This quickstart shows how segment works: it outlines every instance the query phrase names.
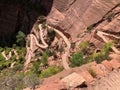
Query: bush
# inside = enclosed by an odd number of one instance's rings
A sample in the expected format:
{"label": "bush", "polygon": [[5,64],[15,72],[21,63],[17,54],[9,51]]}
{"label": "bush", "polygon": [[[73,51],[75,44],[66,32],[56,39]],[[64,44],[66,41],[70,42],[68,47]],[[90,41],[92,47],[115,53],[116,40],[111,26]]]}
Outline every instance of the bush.
{"label": "bush", "polygon": [[105,54],[105,55],[109,54],[109,53],[111,49],[111,47],[115,44],[112,42],[107,42],[109,43],[105,43],[102,50],[101,49],[101,53]]}
{"label": "bush", "polygon": [[53,41],[55,36],[55,32],[54,29],[50,28],[46,30],[48,30],[48,36],[50,39],[50,41]]}
{"label": "bush", "polygon": [[42,63],[45,67],[47,64],[48,56],[46,52],[43,52],[42,59]]}
{"label": "bush", "polygon": [[18,71],[22,71],[24,66],[23,64],[18,64],[13,67],[13,71],[17,72]]}
{"label": "bush", "polygon": [[106,59],[110,59],[108,55],[110,51],[113,44],[114,43],[110,42],[105,44],[100,52],[95,52],[91,55],[92,59],[96,61],[97,63],[101,63],[102,61]]}
{"label": "bush", "polygon": [[30,87],[31,87],[33,90],[35,86],[39,84],[40,84],[41,81],[37,75],[31,72],[27,73],[13,71],[13,69],[7,69],[3,70],[0,74],[0,85],[1,89],[0,90],[23,90],[23,88]]}
{"label": "bush", "polygon": [[1,53],[0,54],[0,61],[4,61],[5,59]]}
{"label": "bush", "polygon": [[38,32],[39,30],[39,26],[38,28],[39,23],[37,21],[34,25],[34,27]]}
{"label": "bush", "polygon": [[94,78],[98,75],[96,73],[93,69],[89,68],[88,71]]}
{"label": "bush", "polygon": [[40,75],[40,70],[41,72],[39,65],[40,67],[40,63],[42,63],[38,60],[32,63],[33,65],[33,67],[31,69],[32,72],[38,75],[39,73]]}
{"label": "bush", "polygon": [[87,41],[85,41],[81,43],[80,42],[79,47],[83,53],[85,53],[87,49],[88,45],[89,47],[89,42]]}
{"label": "bush", "polygon": [[8,55],[9,53],[12,49],[13,48],[5,47],[5,54]]}
{"label": "bush", "polygon": [[36,85],[38,85],[40,83],[40,79],[38,78],[36,74],[32,73],[28,73],[30,74],[26,74],[24,78],[23,77],[24,87],[30,87],[34,89]]}
{"label": "bush", "polygon": [[83,57],[83,54],[81,53],[75,53],[71,56],[70,61],[70,66],[73,67],[79,66],[85,63],[85,61]]}
{"label": "bush", "polygon": [[46,29],[47,28],[46,23],[47,22],[43,22],[42,24],[42,28]]}
{"label": "bush", "polygon": [[10,70],[6,69],[8,70],[3,70],[0,74],[0,85],[1,89],[0,90],[22,90],[23,89],[23,85],[21,88],[20,86],[22,85],[23,81],[22,82],[23,77],[23,73],[16,73],[9,69]]}
{"label": "bush", "polygon": [[87,31],[90,31],[95,28],[96,24],[93,24],[87,27]]}
{"label": "bush", "polygon": [[55,74],[61,71],[63,69],[61,68],[57,68],[54,66],[50,66],[48,69],[41,71],[40,78],[46,78]]}
{"label": "bush", "polygon": [[21,31],[19,31],[16,37],[16,41],[18,45],[23,46],[21,47],[25,46],[25,38],[26,38],[25,34]]}

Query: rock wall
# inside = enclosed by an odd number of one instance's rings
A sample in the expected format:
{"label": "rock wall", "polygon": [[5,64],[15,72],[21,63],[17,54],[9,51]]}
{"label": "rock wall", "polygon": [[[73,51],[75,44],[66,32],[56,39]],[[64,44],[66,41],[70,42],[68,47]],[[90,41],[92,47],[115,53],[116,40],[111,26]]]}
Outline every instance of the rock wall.
{"label": "rock wall", "polygon": [[91,25],[100,21],[104,16],[105,15],[114,7],[118,4],[120,3],[120,0],[54,0],[53,5],[53,7],[50,14],[48,15],[47,19],[47,23],[53,26],[56,26],[62,29],[63,30],[64,30],[71,35],[73,41],[77,39],[77,36],[82,34],[85,30],[86,32],[86,28]]}

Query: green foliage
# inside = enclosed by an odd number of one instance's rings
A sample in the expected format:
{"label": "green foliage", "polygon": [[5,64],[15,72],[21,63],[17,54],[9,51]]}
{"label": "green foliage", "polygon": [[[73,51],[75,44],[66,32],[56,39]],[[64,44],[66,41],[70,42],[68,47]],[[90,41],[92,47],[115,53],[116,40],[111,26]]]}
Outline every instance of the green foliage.
{"label": "green foliage", "polygon": [[71,43],[71,48],[74,49],[75,47],[75,43]]}
{"label": "green foliage", "polygon": [[50,49],[47,48],[45,51],[48,56],[53,56],[54,54],[54,52],[51,52]]}
{"label": "green foliage", "polygon": [[46,29],[47,28],[46,23],[47,22],[43,22],[42,24],[42,28]]}
{"label": "green foliage", "polygon": [[9,53],[12,49],[13,48],[5,47],[5,54],[8,55]]}
{"label": "green foliage", "polygon": [[79,47],[83,53],[85,53],[87,49],[88,45],[89,47],[89,42],[87,41],[85,41],[81,43],[80,42]]}
{"label": "green foliage", "polygon": [[44,52],[42,56],[42,63],[45,67],[47,64],[48,56],[46,52]]}
{"label": "green foliage", "polygon": [[[23,84],[22,83],[23,74],[21,73],[16,73],[9,69],[10,70],[3,70],[0,74],[0,82],[1,90],[21,90],[24,88],[22,86],[20,89],[19,85]],[[18,88],[19,86],[19,89]]]}
{"label": "green foliage", "polygon": [[99,63],[103,62],[101,61],[105,59],[110,59],[108,56],[109,53],[113,44],[113,42],[108,42],[110,43],[106,43],[103,47],[101,51],[99,52],[94,51],[89,57],[89,61],[94,61],[94,60],[98,63]]}
{"label": "green foliage", "polygon": [[41,70],[40,69],[40,63],[42,63],[38,60],[32,63],[33,65],[33,67],[31,69],[32,72],[38,75],[39,75]]}
{"label": "green foliage", "polygon": [[37,21],[34,25],[34,27],[38,32],[39,30],[38,24],[39,24]]}
{"label": "green foliage", "polygon": [[65,47],[61,46],[58,51],[61,53],[64,52],[64,48]]}
{"label": "green foliage", "polygon": [[93,28],[94,30],[95,24],[93,24],[87,27],[87,31],[91,31]]}
{"label": "green foliage", "polygon": [[115,14],[111,12],[110,12],[105,16],[105,20],[106,18],[109,23],[112,19],[112,18]]}
{"label": "green foliage", "polygon": [[23,79],[24,88],[25,87],[30,87],[34,89],[36,85],[38,85],[40,83],[40,79],[38,78],[36,74],[32,73],[29,73],[28,75],[27,73]]}
{"label": "green foliage", "polygon": [[20,64],[16,64],[13,68],[12,67],[13,71],[17,72],[18,71],[22,71],[24,66],[25,65],[18,63]]}
{"label": "green foliage", "polygon": [[40,22],[45,22],[44,16],[39,16],[38,19]]}
{"label": "green foliage", "polygon": [[1,61],[0,62],[0,70],[2,70],[9,67],[12,62],[11,60],[6,60],[8,61],[3,60]]}
{"label": "green foliage", "polygon": [[104,43],[103,50],[102,48],[101,53],[105,54],[109,54],[109,52],[111,49],[111,47],[115,44],[113,42],[109,42],[105,44]]}
{"label": "green foliage", "polygon": [[48,30],[48,33],[47,34],[49,38],[49,40],[48,44],[52,44],[50,43],[54,40],[55,36],[55,32],[54,29],[50,28],[46,29]]}
{"label": "green foliage", "polygon": [[0,77],[0,85],[1,89],[0,90],[23,90],[23,88],[30,87],[33,89],[36,87],[34,86],[40,84],[41,81],[37,75],[33,73],[29,73],[17,72],[12,69],[6,69],[2,71],[1,70]]}
{"label": "green foliage", "polygon": [[73,67],[79,66],[85,63],[85,61],[83,57],[83,54],[81,53],[75,53],[71,56],[70,61],[70,66]]}
{"label": "green foliage", "polygon": [[2,52],[4,50],[1,46],[0,48],[0,52]]}
{"label": "green foliage", "polygon": [[21,47],[25,46],[25,38],[26,38],[25,34],[21,31],[19,31],[16,37],[16,41],[18,45],[23,46]]}
{"label": "green foliage", "polygon": [[54,66],[50,66],[48,69],[41,71],[40,78],[46,78],[51,76],[61,71],[63,69],[61,68],[57,68]]}
{"label": "green foliage", "polygon": [[[20,70],[22,68],[22,66],[19,66],[20,65],[24,63],[25,59],[24,60],[25,52],[26,52],[26,49],[24,47],[21,48],[21,47],[18,47],[17,46],[14,49],[17,49],[17,52],[18,52],[18,57],[20,58],[18,60],[16,59],[16,55],[12,55],[12,57],[9,60],[5,60],[5,58],[3,57],[3,55],[0,53],[0,70],[2,70],[5,69],[11,66],[10,65],[14,62],[16,62],[15,67],[17,71],[17,69]],[[13,49],[9,47],[1,48],[1,51],[5,50],[5,53],[6,55],[9,54],[9,52]],[[17,66],[18,65],[18,66]]]}
{"label": "green foliage", "polygon": [[98,75],[96,73],[93,69],[89,68],[88,71],[94,78]]}
{"label": "green foliage", "polygon": [[0,54],[0,61],[4,61],[5,59],[1,53]]}

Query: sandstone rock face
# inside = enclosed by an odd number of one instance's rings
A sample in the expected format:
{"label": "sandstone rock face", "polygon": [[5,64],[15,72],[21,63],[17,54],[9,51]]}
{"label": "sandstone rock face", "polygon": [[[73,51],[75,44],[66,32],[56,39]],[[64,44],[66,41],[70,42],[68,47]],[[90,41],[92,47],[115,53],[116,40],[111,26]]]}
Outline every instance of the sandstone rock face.
{"label": "sandstone rock face", "polygon": [[50,24],[54,26],[57,26],[63,30],[64,30],[71,35],[71,36],[73,40],[74,41],[77,37],[79,33],[81,35],[85,30],[86,32],[86,28],[91,25],[100,21],[104,16],[105,15],[113,8],[118,4],[120,3],[120,0],[64,0],[66,1],[62,0],[54,0],[53,5],[53,7],[50,13],[47,18],[48,25],[49,24]]}
{"label": "sandstone rock face", "polygon": [[62,79],[61,81],[64,82],[67,87],[76,87],[84,83],[85,81],[85,79],[83,77],[76,73],[73,73],[68,76]]}

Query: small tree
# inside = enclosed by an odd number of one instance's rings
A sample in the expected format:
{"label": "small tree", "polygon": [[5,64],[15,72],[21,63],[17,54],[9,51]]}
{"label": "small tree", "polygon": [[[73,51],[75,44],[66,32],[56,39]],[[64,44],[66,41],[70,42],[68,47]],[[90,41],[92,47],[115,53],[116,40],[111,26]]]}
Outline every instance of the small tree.
{"label": "small tree", "polygon": [[70,66],[73,67],[79,66],[85,63],[83,56],[83,54],[81,53],[74,53],[70,59],[70,64],[71,62]]}
{"label": "small tree", "polygon": [[24,33],[21,31],[19,31],[16,37],[16,41],[18,45],[23,46],[21,47],[25,46],[25,37],[26,37]]}
{"label": "small tree", "polygon": [[46,52],[44,52],[42,56],[42,63],[45,67],[47,64],[48,56]]}

